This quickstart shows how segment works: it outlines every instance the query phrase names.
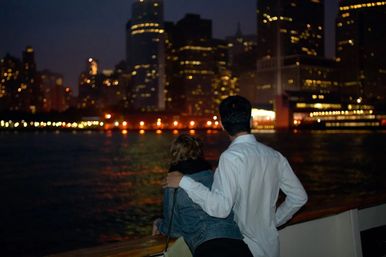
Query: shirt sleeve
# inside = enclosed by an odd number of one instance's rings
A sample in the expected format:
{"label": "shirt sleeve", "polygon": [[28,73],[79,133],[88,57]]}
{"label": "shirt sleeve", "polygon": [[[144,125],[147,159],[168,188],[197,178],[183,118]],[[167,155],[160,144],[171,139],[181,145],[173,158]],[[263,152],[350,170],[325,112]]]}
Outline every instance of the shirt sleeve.
{"label": "shirt sleeve", "polygon": [[202,184],[197,182],[191,178],[184,176],[179,185],[183,189],[185,190],[189,197],[205,211],[209,215],[214,217],[223,218],[228,217],[232,209],[236,197],[237,187],[235,175],[237,165],[228,159],[226,155],[222,154],[219,161],[219,165],[214,175],[214,180],[211,189],[209,189]]}
{"label": "shirt sleeve", "polygon": [[286,222],[306,203],[308,198],[306,193],[301,183],[294,173],[288,162],[286,158],[283,157],[279,166],[279,175],[280,173],[279,184],[280,188],[286,196],[285,201],[277,208],[276,213],[276,226],[278,227],[282,225]]}

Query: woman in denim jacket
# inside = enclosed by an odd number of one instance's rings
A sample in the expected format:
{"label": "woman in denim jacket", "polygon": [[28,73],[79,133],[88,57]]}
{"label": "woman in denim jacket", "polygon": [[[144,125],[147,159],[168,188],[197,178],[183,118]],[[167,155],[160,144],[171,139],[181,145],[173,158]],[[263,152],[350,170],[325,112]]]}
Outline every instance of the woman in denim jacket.
{"label": "woman in denim jacket", "polygon": [[[154,233],[160,232],[167,235],[173,204],[173,200],[175,201],[174,214],[172,221],[170,235],[172,237],[178,237],[182,236],[192,252],[194,257],[218,256],[227,257],[253,257],[248,247],[244,242],[240,231],[233,218],[233,212],[226,218],[214,218],[205,213],[198,205],[194,203],[182,189],[165,188],[164,192],[163,219],[157,219],[154,223]],[[203,156],[202,145],[198,138],[186,134],[182,134],[173,141],[170,151],[172,161],[168,172],[177,170],[210,188],[213,182],[213,172],[208,162],[204,160]]]}

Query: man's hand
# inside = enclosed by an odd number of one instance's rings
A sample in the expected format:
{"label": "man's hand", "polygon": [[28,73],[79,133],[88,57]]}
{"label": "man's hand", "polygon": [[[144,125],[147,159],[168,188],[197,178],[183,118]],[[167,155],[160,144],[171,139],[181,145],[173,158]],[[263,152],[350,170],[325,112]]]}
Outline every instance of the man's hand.
{"label": "man's hand", "polygon": [[180,187],[179,186],[179,184],[183,176],[183,174],[177,171],[172,172],[168,173],[167,180],[166,178],[166,183],[165,187],[176,188]]}
{"label": "man's hand", "polygon": [[158,228],[159,223],[162,221],[159,217],[158,219],[154,220],[153,225],[152,232],[152,236],[159,235],[160,233],[159,229]]}

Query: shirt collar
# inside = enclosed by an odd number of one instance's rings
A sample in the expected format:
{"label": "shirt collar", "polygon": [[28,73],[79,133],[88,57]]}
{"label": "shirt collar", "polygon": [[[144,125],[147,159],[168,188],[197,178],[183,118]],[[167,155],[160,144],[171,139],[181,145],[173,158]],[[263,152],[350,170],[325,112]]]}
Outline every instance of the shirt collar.
{"label": "shirt collar", "polygon": [[240,143],[246,143],[250,142],[248,143],[256,142],[256,139],[254,135],[252,134],[248,134],[246,135],[242,135],[237,137],[232,141],[231,145],[237,144]]}

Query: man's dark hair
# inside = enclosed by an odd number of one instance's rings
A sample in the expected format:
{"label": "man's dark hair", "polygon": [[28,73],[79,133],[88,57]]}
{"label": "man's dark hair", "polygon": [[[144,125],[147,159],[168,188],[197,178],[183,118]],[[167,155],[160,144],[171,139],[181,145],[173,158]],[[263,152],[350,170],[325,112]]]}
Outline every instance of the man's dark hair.
{"label": "man's dark hair", "polygon": [[250,125],[251,111],[252,107],[250,103],[246,98],[239,96],[229,96],[220,103],[219,110],[222,124],[225,130],[232,136],[236,135],[238,133],[242,132],[246,132],[250,133],[251,129],[250,130]]}

